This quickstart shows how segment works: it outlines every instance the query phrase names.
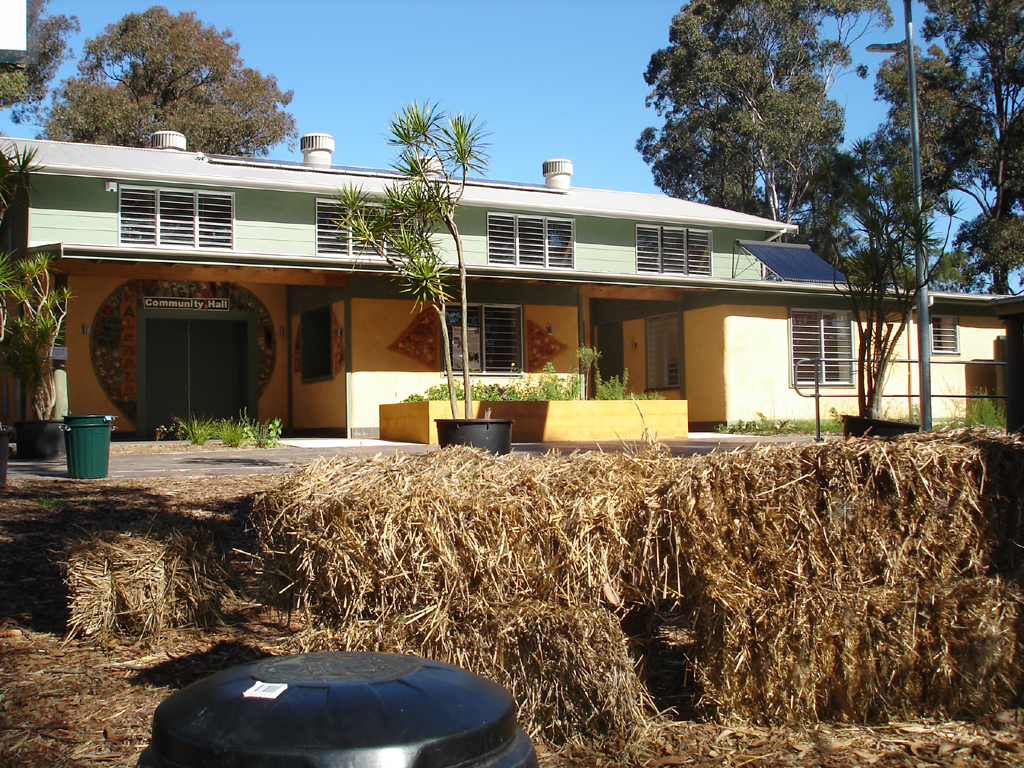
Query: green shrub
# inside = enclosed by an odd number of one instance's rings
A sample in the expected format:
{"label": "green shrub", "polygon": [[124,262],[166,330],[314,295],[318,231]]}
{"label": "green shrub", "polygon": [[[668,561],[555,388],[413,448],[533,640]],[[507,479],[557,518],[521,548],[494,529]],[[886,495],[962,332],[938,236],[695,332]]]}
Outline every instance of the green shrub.
{"label": "green shrub", "polygon": [[198,417],[193,415],[185,419],[174,417],[172,428],[176,437],[195,445],[203,445],[215,436],[218,432],[218,421],[208,417]]}
{"label": "green shrub", "polygon": [[257,448],[272,448],[276,446],[279,441],[282,429],[281,420],[277,418],[261,422],[253,421],[251,425],[252,437],[253,441]]}

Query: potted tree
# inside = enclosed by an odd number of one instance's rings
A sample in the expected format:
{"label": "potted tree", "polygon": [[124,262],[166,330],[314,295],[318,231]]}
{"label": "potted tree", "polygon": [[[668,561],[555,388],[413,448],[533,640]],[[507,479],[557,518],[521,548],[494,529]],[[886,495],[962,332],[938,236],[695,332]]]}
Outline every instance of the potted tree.
{"label": "potted tree", "polygon": [[[906,331],[921,287],[914,270],[918,252],[928,261],[925,283],[935,269],[935,261],[928,256],[939,250],[940,240],[932,235],[931,221],[939,205],[931,199],[918,200],[914,183],[904,174],[897,172],[891,174],[871,173],[833,194],[828,247],[832,263],[837,267],[836,287],[847,297],[857,331],[857,415],[843,415],[844,435],[890,436],[919,430],[920,424],[885,419],[883,393],[891,363]],[[863,168],[868,163],[869,151],[865,144],[854,149],[858,164]],[[951,226],[956,211],[949,202],[943,201]],[[823,175],[826,184],[836,180],[830,177],[832,169],[826,164]]]}
{"label": "potted tree", "polygon": [[55,285],[51,271],[52,257],[47,254],[33,254],[16,260],[10,265],[11,283],[7,291],[9,305],[5,333],[0,345],[8,371],[22,381],[32,419],[15,423],[18,458],[35,459],[54,458],[62,453],[64,444],[60,419],[53,419],[57,397],[52,356],[53,348],[61,335],[70,293],[67,287]]}
{"label": "potted tree", "polygon": [[[440,111],[435,104],[414,102],[400,110],[389,125],[388,142],[399,154],[392,166],[398,178],[385,186],[381,196],[372,198],[362,188],[350,185],[340,190],[336,199],[342,212],[338,223],[363,250],[385,258],[403,289],[419,306],[428,305],[438,316],[442,338],[444,372],[447,378],[452,419],[437,420],[439,444],[469,444],[499,452],[509,452],[511,419],[473,419],[467,295],[467,275],[463,243],[455,217],[470,173],[482,173],[487,165],[483,132],[474,117]],[[448,330],[449,272],[442,256],[439,235],[448,234],[454,242],[458,268],[460,321],[456,347],[460,349],[464,411],[460,417],[451,339]]]}

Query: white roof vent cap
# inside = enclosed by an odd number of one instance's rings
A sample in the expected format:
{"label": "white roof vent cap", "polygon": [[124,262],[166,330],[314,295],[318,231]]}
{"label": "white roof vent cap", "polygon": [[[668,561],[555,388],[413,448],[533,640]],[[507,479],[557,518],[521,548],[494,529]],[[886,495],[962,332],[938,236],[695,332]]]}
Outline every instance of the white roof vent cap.
{"label": "white roof vent cap", "polygon": [[153,133],[150,138],[151,144],[151,148],[158,149],[166,149],[184,151],[186,150],[187,144],[185,135],[181,132],[169,130],[161,130]]}
{"label": "white roof vent cap", "polygon": [[335,148],[335,139],[328,133],[308,133],[300,137],[300,148],[304,157],[303,162],[307,165],[327,167],[331,164],[331,157]]}
{"label": "white roof vent cap", "polygon": [[570,180],[573,173],[573,164],[570,160],[558,158],[548,160],[543,163],[543,174],[545,178],[545,183],[547,187],[553,189],[566,190],[570,188]]}

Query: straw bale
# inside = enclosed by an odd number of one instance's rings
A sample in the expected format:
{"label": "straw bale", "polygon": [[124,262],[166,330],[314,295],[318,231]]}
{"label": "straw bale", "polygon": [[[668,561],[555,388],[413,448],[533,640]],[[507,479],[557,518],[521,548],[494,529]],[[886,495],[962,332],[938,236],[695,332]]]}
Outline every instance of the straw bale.
{"label": "straw bale", "polygon": [[450,663],[481,675],[508,688],[519,706],[521,724],[532,735],[558,744],[579,735],[635,734],[645,726],[654,710],[636,673],[627,640],[616,616],[600,606],[562,607],[536,601],[525,601],[515,605],[489,608],[481,604],[473,614],[447,616],[443,628],[421,617],[395,617],[385,622],[365,621],[312,632],[302,638],[303,650],[383,651],[409,653]]}
{"label": "straw bale", "polygon": [[[591,690],[607,670],[586,646],[621,642],[608,632],[594,632],[596,609],[666,611],[693,634],[697,682],[720,717],[765,721],[976,715],[1007,704],[1024,681],[1017,636],[1021,605],[1024,445],[1019,439],[981,429],[949,433],[788,445],[761,445],[731,453],[676,459],[663,452],[496,457],[464,448],[422,454],[320,461],[286,479],[257,501],[257,526],[263,546],[261,565],[272,604],[303,614],[353,647],[405,648],[473,667],[527,696],[537,680],[527,665],[488,664],[470,651],[459,657],[460,643],[498,653],[504,627],[527,627],[544,616],[549,621],[534,656],[544,678],[557,677],[561,686],[581,675]],[[606,722],[584,710],[549,715],[530,703],[534,726],[566,736]],[[615,658],[623,681],[615,684],[634,712],[646,706],[631,665]],[[552,639],[561,632],[572,658]]]}
{"label": "straw bale", "polygon": [[70,598],[69,636],[111,633],[127,637],[152,638],[169,628],[188,626],[211,626],[219,616],[220,599],[225,589],[226,572],[213,535],[208,528],[187,525],[143,532],[103,532],[90,534],[72,543],[68,548],[65,563],[65,576]]}

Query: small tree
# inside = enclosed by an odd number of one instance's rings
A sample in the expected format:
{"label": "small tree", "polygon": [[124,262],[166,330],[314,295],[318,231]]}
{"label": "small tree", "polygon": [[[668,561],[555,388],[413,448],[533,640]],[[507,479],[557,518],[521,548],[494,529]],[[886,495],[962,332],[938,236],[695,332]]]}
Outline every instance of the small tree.
{"label": "small tree", "polygon": [[[919,206],[913,182],[903,174],[868,173],[864,178],[830,200],[831,235],[825,244],[826,255],[847,280],[837,279],[836,286],[848,298],[858,336],[857,371],[858,412],[861,417],[882,418],[884,388],[890,366],[901,338],[908,326],[922,284],[917,281],[915,267],[918,252],[926,260],[925,281],[929,280],[938,262],[934,255],[941,252],[941,241],[932,234],[931,221],[939,205],[927,197]],[[862,163],[867,162],[866,146],[857,148]],[[943,202],[951,224],[956,211]],[[829,171],[827,166],[823,171],[823,181],[827,184]]]}
{"label": "small tree", "polygon": [[381,197],[372,197],[359,187],[347,186],[336,197],[342,213],[338,223],[362,249],[382,256],[395,271],[396,279],[418,306],[429,305],[439,316],[452,417],[459,418],[456,389],[445,307],[450,298],[447,288],[448,270],[443,258],[439,235],[448,234],[454,242],[458,265],[463,365],[464,414],[471,419],[472,401],[468,343],[467,273],[462,239],[455,218],[470,173],[481,173],[488,167],[484,134],[475,117],[439,111],[436,104],[414,102],[399,111],[389,125],[388,143],[399,151],[392,166],[400,178],[386,185]]}

